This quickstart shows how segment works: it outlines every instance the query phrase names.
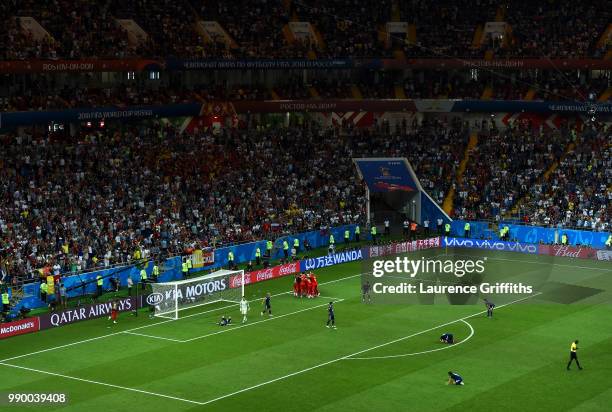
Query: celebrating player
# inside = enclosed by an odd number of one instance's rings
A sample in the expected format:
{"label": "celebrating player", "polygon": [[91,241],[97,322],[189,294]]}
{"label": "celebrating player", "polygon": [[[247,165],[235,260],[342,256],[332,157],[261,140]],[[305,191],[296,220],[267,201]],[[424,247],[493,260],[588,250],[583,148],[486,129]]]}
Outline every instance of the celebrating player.
{"label": "celebrating player", "polygon": [[318,290],[318,282],[314,273],[310,273],[309,276],[310,284],[310,288],[309,293],[314,299],[314,297],[318,297],[320,294]]}
{"label": "celebrating player", "polygon": [[448,344],[452,344],[454,343],[454,339],[453,334],[448,333],[444,333],[440,338],[440,342]]}
{"label": "celebrating player", "polygon": [[272,316],[271,305],[271,297],[270,293],[267,293],[262,303],[263,303],[263,309],[261,313],[261,317],[262,316],[267,312],[269,316]]}
{"label": "celebrating player", "polygon": [[328,318],[326,327],[329,328],[330,328],[330,324],[333,329],[336,329],[335,322],[335,316],[334,312],[333,301],[330,301],[328,307]]}
{"label": "celebrating player", "polygon": [[295,297],[299,297],[300,293],[300,286],[301,280],[301,276],[299,273],[295,275],[293,286],[293,292]]}
{"label": "celebrating player", "polygon": [[240,302],[240,311],[243,316],[242,324],[243,322],[244,324],[247,320],[247,314],[249,310],[249,303],[244,296],[243,296]]}

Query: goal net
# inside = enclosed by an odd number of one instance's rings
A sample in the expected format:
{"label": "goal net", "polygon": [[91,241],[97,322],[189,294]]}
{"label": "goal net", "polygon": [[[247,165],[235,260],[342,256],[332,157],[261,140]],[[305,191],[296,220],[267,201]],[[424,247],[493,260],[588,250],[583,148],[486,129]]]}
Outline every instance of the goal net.
{"label": "goal net", "polygon": [[221,301],[234,302],[239,303],[244,293],[244,270],[219,270],[200,277],[171,282],[159,283],[152,283],[152,293],[147,297],[147,301],[154,309],[154,316],[171,319],[178,319],[180,311]]}

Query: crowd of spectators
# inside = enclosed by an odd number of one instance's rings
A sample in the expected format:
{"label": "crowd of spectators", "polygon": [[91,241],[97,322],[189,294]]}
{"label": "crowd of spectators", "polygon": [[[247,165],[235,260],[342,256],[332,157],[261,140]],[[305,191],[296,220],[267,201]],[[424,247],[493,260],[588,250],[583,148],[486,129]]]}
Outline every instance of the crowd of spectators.
{"label": "crowd of spectators", "polygon": [[610,187],[612,180],[612,146],[610,132],[602,128],[590,130],[583,134],[569,153],[563,157],[558,166],[548,179],[529,188],[528,194],[528,200],[522,210],[525,220],[530,223],[541,225],[559,224],[568,227],[574,227],[593,230],[609,230],[612,219],[612,191]]}
{"label": "crowd of spectators", "polygon": [[474,48],[472,43],[478,25],[483,25],[488,21],[494,20],[498,2],[493,0],[447,0],[437,1],[434,7],[429,3],[416,0],[400,1],[401,20],[416,25],[416,45],[405,44],[407,57],[431,57],[446,58],[450,57],[473,58],[484,58],[484,50],[479,47]]}
{"label": "crowd of spectators", "polygon": [[601,48],[596,47],[598,40],[612,20],[612,12],[607,2],[600,3],[591,1],[576,2],[568,0],[563,0],[552,3],[536,2],[522,0],[508,2],[506,14],[508,22],[512,29],[509,45],[496,51],[496,56],[503,57],[539,57],[546,56],[552,58],[579,58],[587,56],[602,58],[609,48],[609,44],[605,44]]}
{"label": "crowd of spectators", "polygon": [[477,146],[472,150],[461,180],[455,178],[468,141],[469,129],[460,119],[423,119],[422,124],[404,121],[391,125],[384,120],[365,130],[346,125],[324,129],[311,122],[287,128],[251,124],[237,129],[224,129],[218,136],[206,130],[186,135],[169,124],[137,125],[119,132],[111,130],[83,133],[73,138],[62,135],[5,135],[1,137],[0,172],[0,269],[14,280],[32,277],[36,268],[46,266],[65,273],[130,261],[136,249],[145,254],[176,254],[195,246],[218,246],[344,223],[364,221],[364,188],[355,174],[352,157],[408,157],[425,190],[441,205],[452,187],[455,191],[453,215],[458,218],[499,220],[515,208],[527,223],[604,229],[612,217],[610,182],[612,178],[610,131],[602,128],[578,134],[573,124],[562,124],[558,131],[535,130],[527,124],[515,124],[502,131],[483,121]]}
{"label": "crowd of spectators", "polygon": [[324,0],[315,0],[306,2],[296,1],[291,3],[298,20],[311,22],[322,36],[323,44],[318,45],[316,54],[320,57],[377,57],[390,56],[392,51],[385,49],[384,25],[391,20],[391,0],[337,0],[332,2]]}
{"label": "crowd of spectators", "polygon": [[103,131],[82,134],[75,138],[7,135],[2,137],[3,150],[0,159],[1,186],[0,229],[0,268],[16,279],[28,278],[36,268],[57,266],[63,273],[129,261],[137,248],[151,254],[174,254],[196,245],[204,247],[253,240],[284,233],[364,220],[364,187],[358,181],[351,159],[355,157],[408,155],[426,187],[439,202],[451,182],[452,169],[458,164],[466,133],[456,121],[452,126],[437,122],[408,125],[404,123],[393,128],[383,123],[372,129],[322,129],[310,123],[289,129],[252,127],[247,129],[225,130],[221,136],[203,132],[193,135],[179,133],[171,125],[160,125],[121,132]]}
{"label": "crowd of spectators", "polygon": [[[474,44],[474,36],[478,27],[495,20],[500,4],[493,0],[441,0],[433,6],[426,2],[412,0],[397,2],[397,11],[392,0],[371,0],[301,1],[263,0],[255,2],[244,0],[138,0],[132,1],[110,0],[6,0],[0,3],[0,12],[6,17],[0,32],[0,59],[60,58],[73,59],[87,58],[164,57],[169,56],[215,58],[306,58],[312,50],[318,58],[363,57],[392,57],[397,49],[404,50],[408,57],[439,57],[484,58],[486,50],[492,50],[495,57],[603,57],[609,49],[609,41],[598,47],[597,42],[611,20],[611,13],[605,2],[545,2],[513,1],[504,6],[503,20],[510,24],[507,39],[496,44],[485,40],[482,45]],[[291,21],[309,21],[315,29],[314,38],[288,40],[282,30]],[[416,32],[415,44],[407,41],[407,36],[393,34],[388,42],[385,24],[397,20],[414,25]],[[218,38],[209,39],[196,25],[197,21],[218,21],[234,42]],[[33,17],[50,36],[36,39],[20,28],[19,17]],[[147,33],[144,39],[131,38],[116,19],[132,19]]]}
{"label": "crowd of spectators", "polygon": [[454,210],[457,217],[469,219],[485,219],[498,220],[509,212],[543,174],[548,166],[559,160],[574,133],[565,126],[556,131],[540,132],[521,124],[502,130],[493,127],[487,127],[479,133],[478,143],[470,153],[469,161],[462,180],[457,183]]}

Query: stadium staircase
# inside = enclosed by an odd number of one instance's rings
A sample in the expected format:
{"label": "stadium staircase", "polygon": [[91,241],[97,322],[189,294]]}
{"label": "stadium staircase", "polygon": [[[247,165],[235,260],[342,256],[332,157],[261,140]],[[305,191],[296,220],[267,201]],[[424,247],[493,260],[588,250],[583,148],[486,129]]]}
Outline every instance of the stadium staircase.
{"label": "stadium staircase", "polygon": [[474,33],[473,39],[472,42],[472,48],[475,49],[479,49],[481,46],[484,39],[484,29],[483,25],[478,25]]}
{"label": "stadium staircase", "polygon": [[409,45],[416,45],[416,37],[417,39],[416,32],[416,25],[414,24],[409,24],[408,27],[407,37]]}
{"label": "stadium staircase", "polygon": [[612,87],[609,87],[599,96],[598,101],[601,102],[606,102],[612,95]]}
{"label": "stadium staircase", "polygon": [[132,47],[137,47],[144,43],[148,40],[149,36],[146,32],[137,22],[132,19],[117,19],[117,24],[123,29],[124,29],[128,36],[128,44]]}
{"label": "stadium staircase", "polygon": [[394,88],[395,99],[407,99],[407,95],[406,95],[404,87],[403,87],[400,85],[395,85]]}
{"label": "stadium staircase", "polygon": [[310,95],[313,99],[319,99],[321,98],[319,93],[317,89],[313,86],[309,86],[308,89],[308,91]]}
{"label": "stadium staircase", "polygon": [[[608,42],[609,40],[612,36],[612,23],[609,23],[608,25],[598,40],[595,46],[599,49],[603,48]],[[608,50],[608,51],[605,56],[605,60],[612,59],[612,50]]]}
{"label": "stadium staircase", "polygon": [[37,20],[32,17],[23,16],[25,17],[19,17],[19,22],[21,30],[28,34],[31,38],[37,41],[42,41],[45,39],[49,38],[55,41],[53,37],[46,29],[41,26]]}
{"label": "stadium staircase", "polygon": [[481,100],[489,100],[492,98],[493,94],[493,88],[490,86],[486,86],[482,93],[481,98]]}
{"label": "stadium staircase", "polygon": [[353,99],[359,100],[363,100],[363,95],[361,91],[357,85],[353,84],[351,86],[351,94]]}
{"label": "stadium staircase", "polygon": [[529,101],[533,100],[536,94],[536,92],[535,88],[531,87],[526,93],[523,99]]}
{"label": "stadium staircase", "polygon": [[[472,132],[470,136],[464,153],[464,157],[461,161],[457,170],[455,179],[458,184],[463,180],[463,176],[467,167],[468,161],[469,163],[470,154],[478,144],[478,132]],[[456,192],[455,185],[453,185],[447,194],[443,202],[442,208],[449,216],[453,209],[454,199]]]}
{"label": "stadium staircase", "polygon": [[293,44],[295,41],[295,37],[288,24],[285,24],[283,27],[282,32],[284,37],[288,44]]}

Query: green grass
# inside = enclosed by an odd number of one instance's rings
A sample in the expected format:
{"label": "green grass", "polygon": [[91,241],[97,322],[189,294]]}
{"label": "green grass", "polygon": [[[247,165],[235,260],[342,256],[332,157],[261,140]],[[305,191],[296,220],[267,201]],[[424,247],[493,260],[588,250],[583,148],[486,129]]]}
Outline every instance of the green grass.
{"label": "green grass", "polygon": [[[289,293],[273,297],[274,318],[261,317],[259,300],[265,293],[280,294],[291,290],[292,276],[248,286],[245,294],[253,300],[247,326],[218,327],[214,324],[224,313],[239,323],[238,307],[220,303],[184,311],[178,321],[150,320],[144,311],[137,316],[120,314],[119,324],[110,326],[104,318],[0,341],[0,360],[11,359],[0,365],[0,392],[67,392],[70,401],[64,406],[45,406],[48,410],[85,411],[312,411],[403,411],[476,410],[539,411],[545,410],[606,411],[612,404],[612,335],[611,320],[612,265],[602,262],[549,258],[499,252],[489,252],[487,271],[505,279],[544,278],[552,290],[520,303],[498,308],[493,319],[484,318],[482,305],[430,305],[362,304],[359,293],[363,263],[350,263],[317,271],[322,299],[294,299]],[[565,370],[571,340],[580,339],[579,356],[585,370]],[[451,332],[462,341],[470,335],[470,326],[457,320],[465,317],[475,332],[469,340],[443,350],[437,339],[444,332]],[[324,328],[328,298],[336,300],[337,331]],[[461,388],[445,385],[447,370],[459,371],[467,384]],[[593,290],[572,305],[560,304],[575,290]],[[71,345],[35,354],[30,353],[64,345]],[[461,251],[462,255],[483,256],[470,251]],[[377,359],[346,359],[350,355]],[[441,251],[424,252],[430,256]]]}

